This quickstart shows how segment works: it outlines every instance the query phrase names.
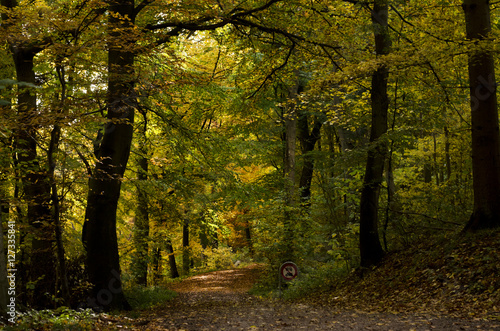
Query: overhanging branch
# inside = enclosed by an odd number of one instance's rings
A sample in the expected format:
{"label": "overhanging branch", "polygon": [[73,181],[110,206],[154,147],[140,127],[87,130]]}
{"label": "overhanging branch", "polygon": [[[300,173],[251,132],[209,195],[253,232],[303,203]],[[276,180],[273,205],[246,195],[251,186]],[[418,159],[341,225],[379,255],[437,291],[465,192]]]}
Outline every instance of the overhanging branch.
{"label": "overhanging branch", "polygon": [[292,54],[296,44],[292,42],[292,46],[290,47],[289,51],[286,56],[284,61],[280,66],[273,68],[273,70],[268,74],[264,80],[260,85],[248,98],[249,99],[253,98],[262,88],[271,77],[277,72],[286,66]]}

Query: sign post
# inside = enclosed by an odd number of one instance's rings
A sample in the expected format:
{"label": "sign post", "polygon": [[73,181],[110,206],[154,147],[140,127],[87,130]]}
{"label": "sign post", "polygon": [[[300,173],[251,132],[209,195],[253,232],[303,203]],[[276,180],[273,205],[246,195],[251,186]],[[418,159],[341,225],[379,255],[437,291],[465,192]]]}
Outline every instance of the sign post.
{"label": "sign post", "polygon": [[290,261],[287,261],[282,264],[279,269],[279,295],[281,298],[281,288],[282,280],[286,282],[291,281],[297,277],[299,272],[299,270],[296,264]]}

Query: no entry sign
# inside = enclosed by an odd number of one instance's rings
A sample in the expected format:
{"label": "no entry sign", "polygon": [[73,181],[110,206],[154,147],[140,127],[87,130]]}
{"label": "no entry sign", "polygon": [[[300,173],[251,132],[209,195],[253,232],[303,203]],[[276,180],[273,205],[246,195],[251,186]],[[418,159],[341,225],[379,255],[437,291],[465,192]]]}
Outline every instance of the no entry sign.
{"label": "no entry sign", "polygon": [[286,281],[290,281],[297,277],[298,273],[298,268],[296,264],[290,261],[289,261],[282,264],[279,271],[280,271],[280,276]]}

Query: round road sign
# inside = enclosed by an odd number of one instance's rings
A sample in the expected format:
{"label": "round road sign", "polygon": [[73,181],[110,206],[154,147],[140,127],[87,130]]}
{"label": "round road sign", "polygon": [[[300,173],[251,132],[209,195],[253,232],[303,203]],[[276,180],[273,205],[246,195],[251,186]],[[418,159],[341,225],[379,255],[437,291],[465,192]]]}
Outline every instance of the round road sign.
{"label": "round road sign", "polygon": [[280,276],[286,281],[290,281],[297,277],[298,273],[298,268],[296,264],[290,261],[283,263],[280,268]]}

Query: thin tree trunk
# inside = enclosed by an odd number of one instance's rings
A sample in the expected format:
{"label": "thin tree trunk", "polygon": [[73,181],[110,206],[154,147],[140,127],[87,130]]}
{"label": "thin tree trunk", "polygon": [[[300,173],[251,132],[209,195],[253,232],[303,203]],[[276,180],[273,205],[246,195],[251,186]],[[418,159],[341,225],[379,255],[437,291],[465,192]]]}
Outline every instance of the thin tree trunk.
{"label": "thin tree trunk", "polygon": [[59,142],[61,127],[56,124],[51,133],[51,139],[48,152],[49,174],[51,182],[52,217],[54,223],[55,231],[56,248],[60,283],[63,297],[65,303],[69,305],[70,293],[67,276],[65,260],[65,254],[62,233],[63,230],[60,218],[60,205],[59,196],[57,190],[57,185],[55,177],[55,165],[54,154]]}
{"label": "thin tree trunk", "polygon": [[[138,164],[137,207],[134,228],[134,239],[136,252],[135,254],[133,266],[137,284],[147,286],[149,246],[149,213],[147,193],[145,189],[145,184],[148,178],[148,164],[147,149],[144,141],[140,144]],[[142,127],[140,140],[144,140],[147,130],[146,117],[145,121],[141,127]]]}
{"label": "thin tree trunk", "polygon": [[385,214],[385,218],[383,226],[383,241],[386,252],[388,248],[387,237],[387,231],[389,224],[390,219],[396,210],[395,192],[396,190],[394,179],[393,166],[392,158],[393,154],[393,144],[392,142],[387,162],[386,178],[387,198],[387,205]]}
{"label": "thin tree trunk", "polygon": [[134,42],[129,34],[133,31],[134,17],[134,0],[124,0],[119,2],[111,2],[109,9],[108,34],[108,71],[107,122],[100,145],[97,150],[97,163],[90,179],[85,220],[82,236],[87,252],[87,269],[90,281],[93,286],[92,292],[87,303],[91,306],[105,310],[122,309],[131,309],[123,293],[122,287],[116,227],[116,214],[122,179],[129,157],[133,133],[134,111],[136,107],[136,95],[134,89]]}
{"label": "thin tree trunk", "polygon": [[152,258],[151,261],[153,273],[152,277],[154,286],[155,285],[157,285],[161,277],[161,271],[162,267],[161,262],[161,256],[162,252],[160,247],[152,247],[151,249],[152,253],[151,254]]}
{"label": "thin tree trunk", "polygon": [[436,184],[438,187],[441,183],[441,177],[440,168],[438,163],[437,154],[438,156],[437,149],[437,141],[435,132],[434,131],[432,135],[433,137],[433,151],[432,155],[433,161],[433,166],[436,183]]}
{"label": "thin tree trunk", "polygon": [[294,259],[294,230],[293,228],[296,203],[296,151],[297,129],[297,116],[295,104],[298,93],[299,83],[297,77],[297,82],[295,86],[289,89],[288,96],[290,102],[286,107],[284,115],[285,134],[284,147],[284,192],[285,196],[284,225],[284,250],[282,260]]}
{"label": "thin tree trunk", "polygon": [[[469,56],[468,66],[469,76],[471,111],[472,160],[473,174],[474,208],[469,221],[463,231],[473,231],[484,228],[500,227],[500,146],[499,125],[497,104],[494,59],[493,53],[487,50],[472,50]],[[462,6],[465,13],[466,33],[467,39],[477,42],[486,39],[491,30],[489,0],[464,0]]]}
{"label": "thin tree trunk", "polygon": [[[47,153],[47,158],[49,166],[49,170],[48,172],[50,180],[52,207],[52,218],[54,223],[55,231],[56,248],[59,276],[59,280],[65,305],[69,305],[70,293],[67,276],[65,258],[65,254],[62,234],[63,230],[60,218],[60,201],[57,189],[57,184],[55,176],[56,162],[54,158],[55,154],[59,147],[59,143],[61,132],[61,126],[56,122],[51,132],[51,136]],[[61,85],[61,97],[60,95],[61,109],[57,109],[58,113],[62,111],[64,103],[66,99],[66,83],[64,69],[59,65],[57,65],[56,70],[58,74]]]}
{"label": "thin tree trunk", "polygon": [[255,256],[254,255],[253,241],[252,240],[250,223],[251,222],[247,221],[245,223],[245,237],[249,251],[251,257]]}
{"label": "thin tree trunk", "polygon": [[446,179],[448,182],[451,178],[452,173],[451,162],[450,146],[450,142],[449,131],[447,127],[444,128],[445,136],[445,149],[446,169]]}
{"label": "thin tree trunk", "polygon": [[310,207],[311,190],[311,186],[314,170],[314,159],[310,153],[314,150],[316,142],[319,141],[322,122],[317,116],[314,116],[314,121],[313,130],[309,131],[309,122],[307,114],[304,112],[298,117],[298,137],[301,144],[302,153],[304,161],[299,181],[300,199],[301,204],[306,207]]}
{"label": "thin tree trunk", "polygon": [[177,278],[179,277],[179,273],[177,267],[174,251],[171,240],[169,238],[166,242],[166,247],[168,255],[171,278]]}
{"label": "thin tree trunk", "polygon": [[183,247],[183,256],[182,254],[183,260],[182,259],[183,264],[183,271],[185,275],[189,273],[190,267],[190,257],[189,236],[189,221],[190,220],[186,219],[183,224],[183,239],[182,243]]}
{"label": "thin tree trunk", "polygon": [[[372,75],[371,93],[372,117],[370,140],[370,147],[367,160],[363,186],[361,195],[360,210],[360,245],[361,267],[366,268],[378,264],[385,255],[380,242],[378,227],[378,208],[380,187],[383,180],[383,174],[385,159],[387,152],[387,144],[382,136],[387,132],[387,117],[389,102],[387,91],[387,84],[389,72],[387,66],[381,65]],[[374,27],[375,46],[377,55],[383,55],[388,54],[391,43],[389,38],[387,21],[388,17],[388,7],[387,0],[375,0],[374,6],[372,12],[372,20]]]}

